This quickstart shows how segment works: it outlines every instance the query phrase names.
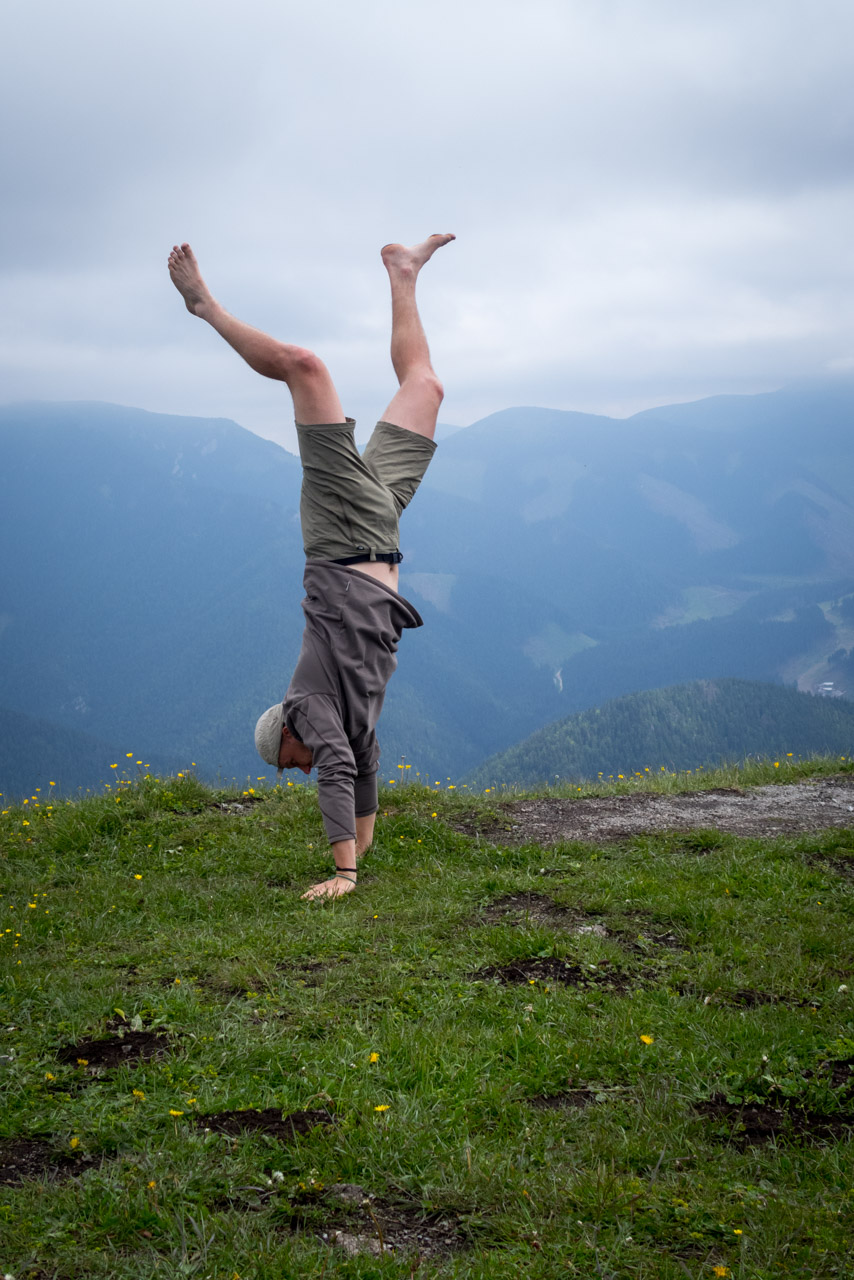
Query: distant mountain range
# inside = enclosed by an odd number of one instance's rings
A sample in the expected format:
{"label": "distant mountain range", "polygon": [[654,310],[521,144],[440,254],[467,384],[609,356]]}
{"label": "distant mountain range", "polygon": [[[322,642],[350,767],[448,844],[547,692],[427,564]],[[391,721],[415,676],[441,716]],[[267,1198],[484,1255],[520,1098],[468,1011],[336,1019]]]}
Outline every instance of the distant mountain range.
{"label": "distant mountain range", "polygon": [[738,762],[749,756],[784,759],[789,755],[852,755],[854,751],[854,703],[817,696],[778,686],[732,679],[697,682],[628,695],[565,718],[538,731],[514,747],[487,760],[467,778],[470,785],[480,788],[506,784],[530,787],[564,780],[610,778],[718,765],[725,761]]}
{"label": "distant mountain range", "polygon": [[136,753],[129,753],[77,729],[0,708],[0,797],[4,802],[37,795],[43,804],[46,798],[75,797],[87,789],[101,789],[104,784],[116,785],[119,780],[135,779],[149,772],[158,775],[173,773],[192,766],[192,761],[156,755],[139,757]]}
{"label": "distant mountain range", "polygon": [[[622,420],[534,408],[509,409],[446,436],[402,527],[402,589],[427,623],[404,638],[380,729],[388,775],[402,753],[421,774],[458,776],[560,717],[632,692],[702,679],[734,677],[812,687],[824,679],[854,689],[854,382],[842,381],[662,408]],[[299,460],[229,421],[170,417],[109,404],[29,404],[0,407],[0,706],[139,754],[198,763],[204,777],[253,778],[266,773],[251,744],[257,713],[283,694],[300,645],[302,554],[298,520]]]}

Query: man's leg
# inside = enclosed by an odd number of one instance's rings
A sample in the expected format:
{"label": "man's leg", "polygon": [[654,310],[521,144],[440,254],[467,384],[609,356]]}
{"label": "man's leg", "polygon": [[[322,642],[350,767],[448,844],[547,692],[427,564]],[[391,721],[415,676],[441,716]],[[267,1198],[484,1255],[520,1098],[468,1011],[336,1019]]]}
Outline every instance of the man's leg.
{"label": "man's leg", "polygon": [[383,414],[382,420],[433,439],[439,409],[443,396],[443,388],[432,367],[428,346],[416,304],[416,282],[420,270],[438,248],[456,238],[450,234],[431,236],[421,244],[411,247],[394,244],[383,247],[382,257],[390,278],[392,302],[391,360],[401,387]]}
{"label": "man's leg", "polygon": [[345,417],[338,396],[327,369],[318,357],[306,349],[281,342],[234,318],[213,298],[202,277],[192,249],[186,244],[174,246],[169,256],[168,265],[171,278],[191,313],[207,321],[255,371],[264,376],[286,383],[292,396],[296,421],[305,425],[345,422]]}
{"label": "man's leg", "polygon": [[376,812],[356,818],[356,855],[357,861],[370,848],[373,839],[376,816]]}

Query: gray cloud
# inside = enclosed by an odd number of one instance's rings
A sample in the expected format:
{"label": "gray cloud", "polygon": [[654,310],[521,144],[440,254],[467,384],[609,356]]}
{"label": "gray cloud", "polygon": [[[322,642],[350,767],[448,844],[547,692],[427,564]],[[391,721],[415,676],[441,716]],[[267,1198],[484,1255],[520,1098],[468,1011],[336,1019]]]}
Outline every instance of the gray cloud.
{"label": "gray cloud", "polygon": [[278,439],[289,414],[281,389],[258,380],[183,310],[165,275],[165,255],[176,238],[193,241],[214,290],[237,315],[320,349],[353,412],[375,417],[392,391],[386,350],[388,309],[377,250],[382,241],[451,228],[459,237],[422,279],[425,322],[448,393],[443,417],[460,422],[512,403],[541,403],[613,412],[725,390],[757,390],[849,361],[852,355],[852,60],[854,12],[846,0],[807,7],[796,0],[724,0],[712,7],[695,0],[533,0],[456,1],[322,0],[310,6],[264,0],[157,0],[127,4],[19,0],[7,7],[0,62],[5,128],[0,161],[13,182],[0,214],[5,386],[10,397],[114,399],[155,409],[229,416]]}

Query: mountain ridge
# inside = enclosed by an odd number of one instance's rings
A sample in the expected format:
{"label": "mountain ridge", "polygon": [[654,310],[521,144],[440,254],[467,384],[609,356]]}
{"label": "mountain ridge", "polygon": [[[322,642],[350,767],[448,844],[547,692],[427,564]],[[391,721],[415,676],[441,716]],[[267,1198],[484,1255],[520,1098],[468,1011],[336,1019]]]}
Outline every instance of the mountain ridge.
{"label": "mountain ridge", "polygon": [[[704,678],[848,682],[854,640],[854,482],[854,384],[834,384],[737,398],[664,407],[664,426],[651,416],[617,419],[550,409],[506,409],[445,438],[402,525],[402,589],[425,619],[426,627],[405,638],[380,727],[386,762],[405,756],[431,775],[461,774],[559,717],[623,694]],[[300,467],[292,454],[224,419],[182,418],[107,405],[42,403],[0,408],[0,529],[6,554],[0,566],[0,702],[12,709],[172,758],[199,760],[210,775],[245,777],[261,772],[250,738],[254,719],[285,690],[301,639]],[[693,430],[688,419],[724,413],[738,419],[738,431]]]}
{"label": "mountain ridge", "polygon": [[751,757],[775,757],[843,754],[847,759],[854,748],[854,704],[837,699],[817,697],[780,686],[728,678],[699,681],[626,695],[545,726],[506,752],[499,753],[466,776],[471,787],[502,785],[529,787],[561,780],[611,778],[668,771],[715,768]]}

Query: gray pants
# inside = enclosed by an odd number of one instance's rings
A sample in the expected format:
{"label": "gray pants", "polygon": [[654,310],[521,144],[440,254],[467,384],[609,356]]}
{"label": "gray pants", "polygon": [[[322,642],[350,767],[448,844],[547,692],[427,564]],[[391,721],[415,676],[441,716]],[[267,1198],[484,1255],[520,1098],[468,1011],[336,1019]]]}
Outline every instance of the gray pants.
{"label": "gray pants", "polygon": [[368,558],[399,551],[399,517],[415,493],[437,447],[434,440],[381,420],[376,426],[362,456],[355,446],[353,418],[343,423],[315,425],[296,424],[303,471],[300,511],[305,554],[309,560],[338,560],[363,554]]}

